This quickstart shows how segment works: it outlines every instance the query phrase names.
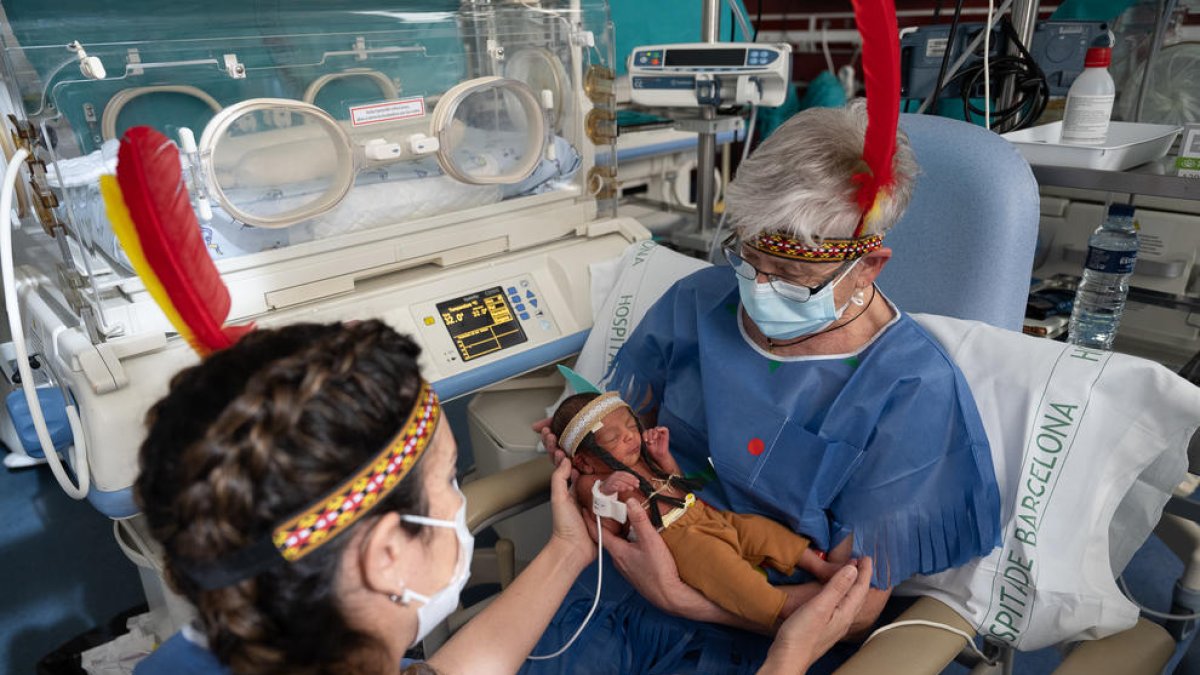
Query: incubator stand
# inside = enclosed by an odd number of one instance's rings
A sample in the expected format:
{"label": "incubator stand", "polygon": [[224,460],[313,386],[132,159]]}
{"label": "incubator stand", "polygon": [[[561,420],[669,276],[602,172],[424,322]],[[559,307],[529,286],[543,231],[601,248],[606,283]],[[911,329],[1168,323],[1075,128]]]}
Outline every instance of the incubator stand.
{"label": "incubator stand", "polygon": [[[115,168],[116,139],[131,126],[151,125],[179,145],[186,187],[206,245],[232,295],[229,321],[267,328],[295,322],[381,318],[421,343],[421,367],[444,400],[459,397],[577,353],[591,325],[589,264],[611,259],[649,233],[635,220],[616,218],[611,28],[604,0],[494,2],[356,3],[353,12],[305,2],[267,13],[244,3],[163,7],[160,2],[104,0],[81,12],[59,13],[44,3],[4,4],[2,105],[9,114],[0,142],[8,159],[24,150],[31,156],[17,167],[14,241],[16,307],[25,344],[78,412],[73,474],[91,478],[86,497],[125,530],[121,544],[142,567],[154,561],[132,494],[145,411],[166,392],[171,375],[196,360],[134,274],[108,223],[97,183]],[[159,624],[163,636],[184,619],[169,601]]]}

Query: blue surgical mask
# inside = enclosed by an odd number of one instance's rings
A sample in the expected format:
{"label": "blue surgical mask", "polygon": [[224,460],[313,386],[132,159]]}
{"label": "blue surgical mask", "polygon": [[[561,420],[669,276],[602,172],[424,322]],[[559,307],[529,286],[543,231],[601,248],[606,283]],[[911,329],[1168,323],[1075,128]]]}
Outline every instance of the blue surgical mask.
{"label": "blue surgical mask", "polygon": [[835,306],[834,288],[858,262],[854,262],[837,279],[803,302],[781,296],[769,283],[761,283],[738,276],[739,293],[743,308],[758,328],[766,337],[777,340],[787,340],[816,333],[826,328],[842,316],[849,303],[839,308]]}

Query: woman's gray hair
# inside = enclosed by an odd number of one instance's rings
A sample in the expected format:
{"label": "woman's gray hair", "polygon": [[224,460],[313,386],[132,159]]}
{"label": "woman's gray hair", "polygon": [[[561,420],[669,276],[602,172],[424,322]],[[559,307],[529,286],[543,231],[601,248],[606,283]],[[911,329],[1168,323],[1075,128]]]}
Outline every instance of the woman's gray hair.
{"label": "woman's gray hair", "polygon": [[[765,231],[787,233],[812,245],[824,239],[844,239],[852,237],[862,215],[856,200],[858,186],[851,178],[867,169],[862,157],[867,120],[865,99],[856,99],[844,108],[814,108],[800,112],[782,125],[739,167],[736,178],[726,190],[726,206],[733,226],[745,240]],[[895,181],[879,215],[869,223],[863,234],[884,234],[900,219],[909,204],[918,168],[906,134],[899,130],[893,166]]]}

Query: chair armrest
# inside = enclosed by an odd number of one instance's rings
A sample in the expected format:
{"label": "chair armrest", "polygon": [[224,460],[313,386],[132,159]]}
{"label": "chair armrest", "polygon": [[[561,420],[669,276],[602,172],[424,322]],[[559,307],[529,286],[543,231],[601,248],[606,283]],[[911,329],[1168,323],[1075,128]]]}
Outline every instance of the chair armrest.
{"label": "chair armrest", "polygon": [[1133,628],[1099,640],[1082,642],[1070,652],[1059,667],[1054,671],[1055,675],[1090,675],[1094,673],[1104,673],[1114,675],[1152,673],[1160,673],[1173,655],[1176,645],[1168,633],[1159,625],[1141,617]]}
{"label": "chair armrest", "polygon": [[[926,626],[903,626],[882,633],[865,645],[848,661],[836,671],[837,675],[873,675],[879,673],[925,675],[939,673],[956,657],[965,645],[963,638],[950,632]],[[974,627],[956,612],[943,603],[932,598],[923,597],[897,618],[897,622],[918,619],[940,623],[962,630],[971,635],[975,634]]]}
{"label": "chair armrest", "polygon": [[550,499],[550,478],[554,468],[547,458],[538,458],[465,484],[462,489],[467,501],[467,526],[473,535],[497,522],[537,506]]}

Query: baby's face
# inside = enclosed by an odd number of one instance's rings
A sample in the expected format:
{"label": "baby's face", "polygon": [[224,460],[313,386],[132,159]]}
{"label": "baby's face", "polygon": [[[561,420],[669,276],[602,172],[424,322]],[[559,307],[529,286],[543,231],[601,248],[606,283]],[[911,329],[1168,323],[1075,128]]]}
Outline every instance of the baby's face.
{"label": "baby's face", "polygon": [[623,407],[606,415],[602,420],[602,428],[595,432],[595,439],[598,445],[610,453],[614,458],[628,466],[635,464],[640,457],[641,439],[637,423],[632,413],[628,408]]}

